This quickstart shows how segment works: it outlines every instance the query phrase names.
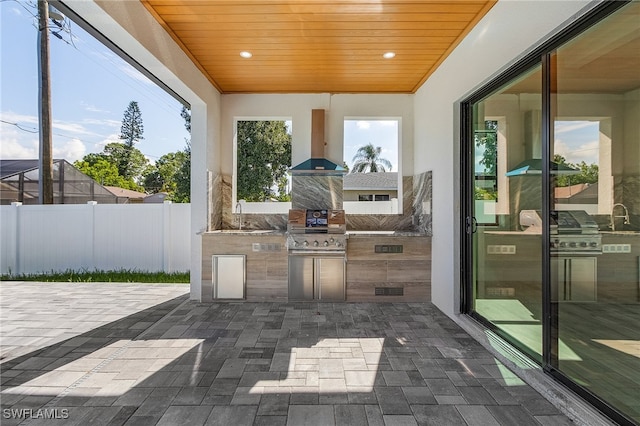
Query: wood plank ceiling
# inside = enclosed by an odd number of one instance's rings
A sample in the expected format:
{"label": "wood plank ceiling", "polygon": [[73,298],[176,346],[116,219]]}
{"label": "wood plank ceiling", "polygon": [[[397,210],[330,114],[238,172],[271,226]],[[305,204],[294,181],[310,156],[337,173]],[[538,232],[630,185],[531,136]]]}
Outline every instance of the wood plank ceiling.
{"label": "wood plank ceiling", "polygon": [[[498,0],[255,0],[140,0],[217,88],[223,93],[414,93],[428,77]],[[254,55],[247,60],[239,55],[243,50]],[[383,58],[384,52],[395,52],[395,57],[388,59]]]}

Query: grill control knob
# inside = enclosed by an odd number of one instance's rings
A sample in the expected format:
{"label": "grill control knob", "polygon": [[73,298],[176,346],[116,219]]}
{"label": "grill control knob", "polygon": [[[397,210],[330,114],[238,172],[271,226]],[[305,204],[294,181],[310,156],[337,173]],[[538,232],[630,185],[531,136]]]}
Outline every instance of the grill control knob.
{"label": "grill control knob", "polygon": [[329,242],[325,240],[323,243],[324,248],[325,247],[328,247],[329,246]]}
{"label": "grill control knob", "polygon": [[318,247],[319,246],[319,242],[317,240],[313,242],[314,247]]}
{"label": "grill control knob", "polygon": [[343,244],[339,241],[336,241],[335,244],[337,247],[341,247],[342,245]]}
{"label": "grill control knob", "polygon": [[298,247],[300,244],[298,241],[294,241],[294,247]]}
{"label": "grill control knob", "polygon": [[575,248],[577,245],[577,243],[575,242],[570,242],[569,245],[570,247]]}
{"label": "grill control knob", "polygon": [[566,245],[566,242],[560,242],[559,245],[559,247],[563,248],[566,247],[567,243]]}
{"label": "grill control knob", "polygon": [[598,246],[598,243],[596,242],[591,242],[590,245],[590,247],[594,247],[594,248]]}
{"label": "grill control knob", "polygon": [[581,242],[580,245],[582,247],[586,247],[588,246],[587,242]]}
{"label": "grill control knob", "polygon": [[309,242],[305,240],[303,244],[305,248],[306,247],[309,245]]}
{"label": "grill control knob", "polygon": [[329,243],[333,244],[335,242],[334,238],[330,238],[329,241]]}

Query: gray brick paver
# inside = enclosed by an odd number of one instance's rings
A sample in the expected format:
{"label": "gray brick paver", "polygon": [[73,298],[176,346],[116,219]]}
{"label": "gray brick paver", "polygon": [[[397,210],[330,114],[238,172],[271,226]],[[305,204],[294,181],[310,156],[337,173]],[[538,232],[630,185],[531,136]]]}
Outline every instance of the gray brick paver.
{"label": "gray brick paver", "polygon": [[[79,409],[77,414],[88,421],[134,425],[205,424],[290,425],[319,424],[418,425],[571,424],[557,409],[500,364],[474,340],[429,303],[200,303],[186,300],[186,296],[164,303],[176,289],[149,287],[120,285],[114,287],[94,285],[92,295],[83,291],[51,296],[46,314],[32,315],[28,301],[22,300],[12,306],[8,322],[3,316],[2,353],[25,354],[2,362],[3,406],[39,408],[63,392],[68,392],[57,404]],[[46,389],[47,398],[8,392],[28,384],[36,394]],[[74,389],[69,388],[81,375],[87,375]],[[113,300],[123,300],[114,308]],[[29,298],[23,291],[18,297]]]}

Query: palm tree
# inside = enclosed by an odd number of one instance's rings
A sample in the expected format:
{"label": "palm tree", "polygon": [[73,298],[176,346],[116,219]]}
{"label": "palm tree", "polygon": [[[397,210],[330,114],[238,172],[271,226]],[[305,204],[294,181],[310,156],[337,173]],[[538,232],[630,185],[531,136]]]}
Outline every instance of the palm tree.
{"label": "palm tree", "polygon": [[382,172],[391,171],[392,165],[388,160],[380,157],[381,151],[381,147],[375,147],[370,143],[359,148],[352,160],[354,163],[351,172],[353,173]]}

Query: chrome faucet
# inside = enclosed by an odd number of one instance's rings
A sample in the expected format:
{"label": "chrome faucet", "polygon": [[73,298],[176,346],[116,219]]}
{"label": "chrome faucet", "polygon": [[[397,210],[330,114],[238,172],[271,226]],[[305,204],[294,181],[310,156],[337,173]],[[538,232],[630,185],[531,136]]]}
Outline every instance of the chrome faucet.
{"label": "chrome faucet", "polygon": [[235,209],[235,213],[238,214],[239,214],[238,219],[239,226],[238,229],[241,230],[242,230],[243,219],[242,216],[242,205],[239,200],[236,204]]}
{"label": "chrome faucet", "polygon": [[[615,219],[618,218],[624,218],[624,220],[623,224],[625,225],[629,225],[630,223],[630,218],[629,213],[627,208],[624,204],[620,203],[617,203],[613,205],[611,214],[610,219],[610,227],[612,231],[615,231]],[[615,210],[618,206],[622,207],[624,210],[624,215],[620,216],[616,216],[615,214]]]}

